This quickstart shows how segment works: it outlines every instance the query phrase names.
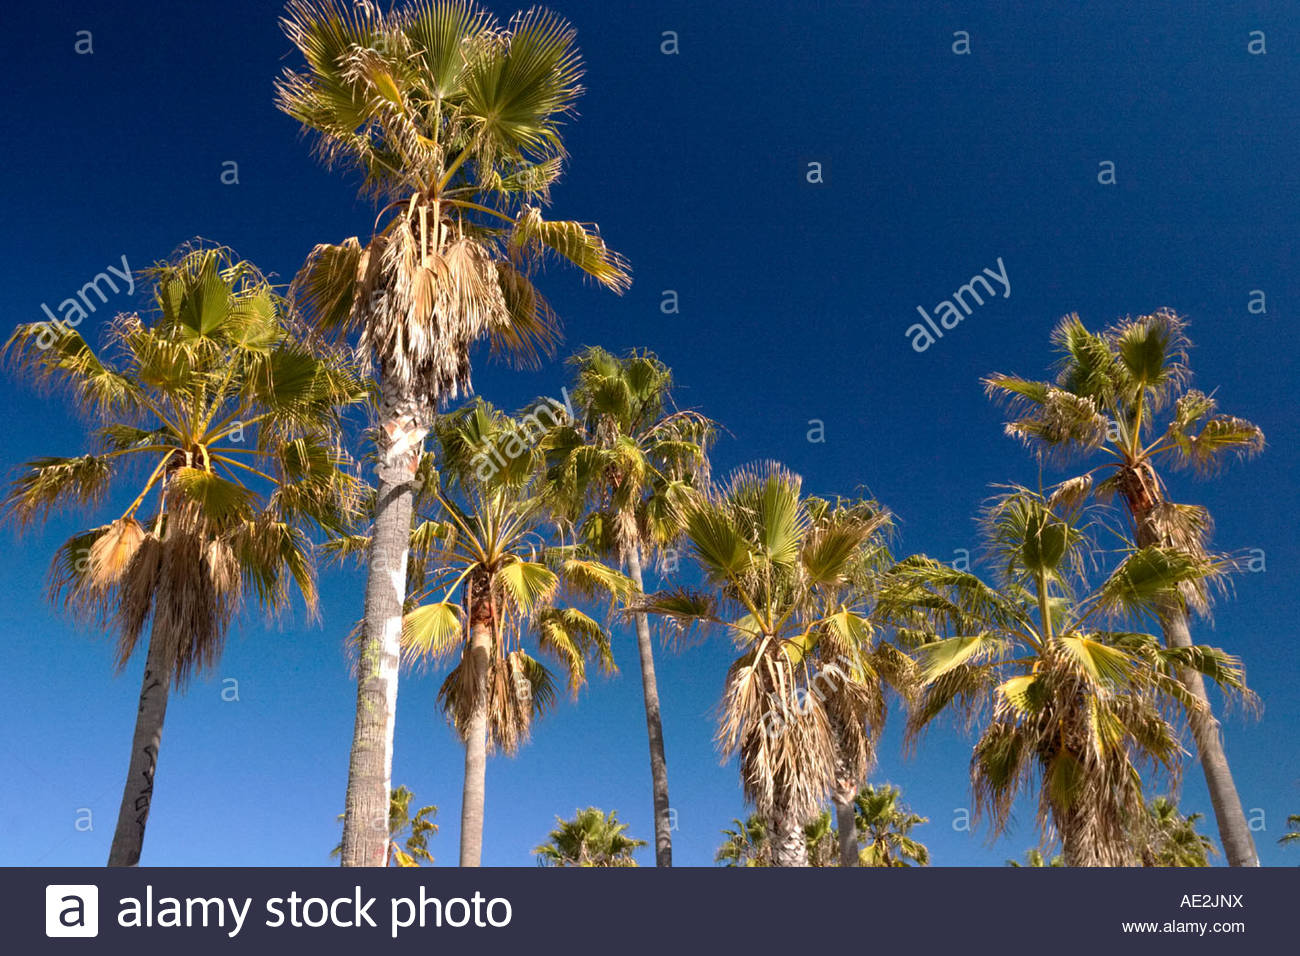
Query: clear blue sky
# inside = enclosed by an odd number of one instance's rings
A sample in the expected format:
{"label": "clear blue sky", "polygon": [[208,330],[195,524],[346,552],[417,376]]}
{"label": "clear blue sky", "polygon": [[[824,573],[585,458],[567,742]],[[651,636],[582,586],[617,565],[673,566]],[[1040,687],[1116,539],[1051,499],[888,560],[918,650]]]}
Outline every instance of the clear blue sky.
{"label": "clear blue sky", "polygon": [[[1265,864],[1300,863],[1300,852],[1276,846],[1286,814],[1300,812],[1295,635],[1297,448],[1295,319],[1300,302],[1296,215],[1300,162],[1300,27],[1291,4],[1179,5],[1177,16],[1118,4],[1061,5],[1052,15],[1007,4],[701,3],[557,3],[574,22],[590,69],[555,215],[594,220],[635,266],[635,287],[620,299],[554,269],[540,281],[566,320],[569,346],[651,347],[677,371],[681,401],[721,421],[729,431],[716,452],[719,471],[760,457],[784,460],[821,494],[867,486],[901,518],[900,550],[947,558],[975,544],[972,516],[994,482],[1036,482],[1032,460],[1004,435],[977,382],[990,371],[1044,372],[1050,326],[1071,310],[1095,326],[1167,305],[1190,317],[1197,383],[1266,430],[1267,453],[1206,483],[1172,475],[1172,495],[1212,509],[1222,549],[1263,548],[1267,571],[1244,575],[1199,637],[1242,654],[1265,707],[1262,719],[1227,718],[1227,745],[1245,805],[1267,824],[1256,836]],[[7,326],[32,320],[124,255],[138,270],[196,234],[222,242],[288,281],[312,244],[366,232],[374,214],[342,175],[321,170],[272,101],[271,82],[290,57],[273,2],[102,5],[80,1],[8,10],[0,53],[8,78],[0,303]],[[171,700],[143,860],[148,865],[323,865],[338,836],[355,698],[340,646],[362,604],[359,572],[324,572],[323,624],[240,625],[215,676]],[[65,518],[20,538],[6,528],[1,576],[0,864],[103,864],[126,768],[141,662],[113,678],[109,643],[49,607],[44,578],[53,550],[77,525]],[[615,635],[621,671],[548,717],[519,758],[489,763],[484,864],[525,865],[557,815],[591,804],[618,811],[638,837],[652,836],[646,746],[632,636]],[[744,812],[734,765],[721,766],[711,740],[728,650],[720,641],[659,659],[679,864],[709,865],[722,827]],[[996,844],[952,826],[967,798],[968,739],[949,729],[933,732],[912,758],[902,754],[893,720],[872,779],[902,785],[908,803],[932,821],[917,831],[939,865],[995,865],[1035,844],[1032,803],[1022,802],[1017,830]],[[455,862],[463,756],[435,707],[438,674],[402,680],[394,779],[441,808],[433,851],[440,864]],[[77,453],[84,433],[61,399],[35,394],[8,373],[1,384],[0,459],[8,467],[36,455]],[[1001,256],[1012,294],[985,305],[920,355],[904,334],[918,316]],[[505,408],[560,389],[561,363],[522,375],[479,359],[478,392]],[[1184,810],[1210,812],[1198,766],[1186,763]],[[89,335],[113,311],[142,305],[117,297],[81,326]],[[1250,30],[1265,31],[1266,55],[1249,55]],[[663,290],[679,294],[680,314],[661,313]],[[971,54],[953,54],[956,30],[970,31]],[[92,31],[93,54],[73,52],[80,30]],[[239,702],[221,701],[224,678],[238,680]],[[678,33],[679,54],[661,54],[662,33]],[[224,162],[238,163],[239,185],[221,184]],[[1115,185],[1097,183],[1102,161],[1115,163]],[[1266,293],[1266,314],[1247,311],[1254,289]],[[824,421],[825,442],[807,441],[810,419]],[[93,831],[76,830],[82,807],[93,811]],[[824,183],[806,181],[810,162],[822,163]]]}

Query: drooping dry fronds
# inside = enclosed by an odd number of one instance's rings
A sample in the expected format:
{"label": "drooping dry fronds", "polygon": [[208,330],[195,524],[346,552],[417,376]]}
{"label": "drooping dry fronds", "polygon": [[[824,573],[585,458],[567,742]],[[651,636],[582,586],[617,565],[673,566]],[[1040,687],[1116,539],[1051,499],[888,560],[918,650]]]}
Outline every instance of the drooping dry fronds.
{"label": "drooping dry fronds", "polygon": [[118,584],[126,573],[146,536],[146,532],[134,518],[125,517],[115,520],[103,534],[96,540],[89,553],[89,580],[92,587],[101,592]]}

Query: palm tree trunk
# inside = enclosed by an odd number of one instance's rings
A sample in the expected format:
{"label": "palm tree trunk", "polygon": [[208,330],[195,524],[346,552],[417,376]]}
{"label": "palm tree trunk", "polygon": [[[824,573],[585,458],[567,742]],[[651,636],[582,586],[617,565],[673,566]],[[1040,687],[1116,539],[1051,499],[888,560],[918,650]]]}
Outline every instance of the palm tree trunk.
{"label": "palm tree trunk", "polygon": [[854,800],[857,792],[838,786],[832,794],[832,799],[835,809],[839,848],[839,867],[854,867],[858,865],[858,841],[856,829],[856,817]]}
{"label": "palm tree trunk", "polygon": [[[1202,706],[1202,713],[1189,718],[1227,862],[1231,866],[1259,866],[1258,855],[1228,763],[1219,725],[1213,714],[1201,674],[1195,670],[1180,668],[1179,678],[1189,692]],[[1148,472],[1126,474],[1120,487],[1136,528],[1135,539],[1138,546],[1166,545],[1152,521],[1152,513],[1160,501],[1159,486],[1148,466]],[[1191,647],[1192,643],[1186,610],[1180,603],[1162,608],[1159,617],[1166,644],[1171,647]]]}
{"label": "palm tree trunk", "polygon": [[770,823],[771,843],[773,866],[780,867],[809,867],[806,841],[802,822],[785,808],[779,806],[773,810]]}
{"label": "palm tree trunk", "polygon": [[162,642],[155,642],[151,637],[146,659],[127,777],[107,866],[134,866],[138,864],[153,793],[157,761],[170,687],[170,665],[164,658]]}
{"label": "palm tree trunk", "polygon": [[1062,841],[1062,862],[1065,867],[1087,867],[1096,865],[1088,853],[1079,829],[1067,819],[1061,819],[1059,814],[1055,824]]}
{"label": "palm tree trunk", "polygon": [[[671,824],[665,750],[652,644],[647,615],[638,612],[634,617],[640,663],[645,714],[649,745],[654,815],[656,867],[672,867]],[[639,542],[628,548],[627,561],[630,576],[639,594],[644,592]]]}
{"label": "palm tree trunk", "polygon": [[847,756],[848,750],[845,740],[844,726],[835,715],[831,713],[830,722],[836,748],[835,777],[831,792],[831,798],[835,811],[839,850],[839,867],[857,867],[859,857],[855,802],[860,784]]}
{"label": "palm tree trunk", "polygon": [[470,626],[471,630],[466,663],[471,667],[470,678],[473,684],[473,704],[465,736],[466,747],[462,805],[459,866],[464,867],[480,867],[484,819],[488,708],[488,680],[492,649],[492,627],[490,605],[484,615],[471,610]]}
{"label": "palm tree trunk", "polygon": [[[1213,715],[1202,675],[1191,668],[1180,668],[1179,678],[1194,698],[1203,705],[1203,711],[1189,719],[1209,793],[1226,859],[1230,866],[1247,867],[1260,867],[1256,849],[1228,763],[1219,723]],[[1186,612],[1180,607],[1169,607],[1159,616],[1167,645],[1173,647],[1191,647],[1192,643]]]}
{"label": "palm tree trunk", "polygon": [[413,505],[412,482],[428,420],[426,409],[410,397],[398,395],[389,385],[382,385],[377,493],[371,533],[354,731],[350,760],[341,858],[342,866],[383,866],[386,859],[400,643]]}

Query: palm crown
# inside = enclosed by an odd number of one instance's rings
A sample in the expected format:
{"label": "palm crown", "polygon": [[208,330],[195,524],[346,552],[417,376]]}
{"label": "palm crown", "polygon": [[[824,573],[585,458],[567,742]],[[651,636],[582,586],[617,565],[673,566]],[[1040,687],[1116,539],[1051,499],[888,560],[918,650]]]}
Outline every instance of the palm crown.
{"label": "palm crown", "polygon": [[[1034,381],[1000,373],[984,380],[990,394],[1004,399],[1015,418],[1006,425],[1007,433],[1035,446],[1042,454],[1068,456],[1100,451],[1109,460],[1074,480],[1080,491],[1094,486],[1102,496],[1119,493],[1135,523],[1135,539],[1139,546],[1153,544],[1203,550],[1211,521],[1203,508],[1169,502],[1155,465],[1163,461],[1204,474],[1220,466],[1227,455],[1247,456],[1263,449],[1263,432],[1247,420],[1218,412],[1216,399],[1190,387],[1186,322],[1169,310],[1163,310],[1119,323],[1097,334],[1087,329],[1075,314],[1063,318],[1051,338],[1061,357],[1055,382]],[[1195,604],[1204,607],[1204,590],[1187,589]],[[1101,469],[1112,472],[1094,483],[1093,473]]]}
{"label": "palm crown", "polygon": [[603,553],[621,557],[631,545],[657,550],[668,546],[680,538],[684,505],[708,477],[708,452],[717,426],[699,413],[670,406],[671,371],[650,352],[631,352],[620,358],[598,347],[588,348],[569,359],[576,372],[572,400],[576,420],[561,422],[547,434],[545,444],[552,487],[564,513],[582,521],[582,538]]}
{"label": "palm crown", "polygon": [[906,867],[913,863],[924,866],[929,864],[929,849],[910,835],[913,827],[929,822],[926,818],[911,811],[901,802],[899,789],[888,784],[878,787],[867,784],[857,795],[854,802],[857,829],[863,844],[859,857],[861,865],[871,867]]}
{"label": "palm crown", "polygon": [[281,24],[306,61],[306,69],[286,71],[277,84],[277,104],[312,135],[322,160],[361,171],[364,191],[384,202],[372,239],[316,246],[298,279],[299,291],[324,329],[360,329],[362,351],[377,356],[383,377],[403,393],[434,401],[470,388],[469,346],[480,337],[526,361],[551,348],[559,333],[555,315],[529,279],[531,268],[548,253],[570,262],[604,286],[620,291],[630,282],[625,261],[606,247],[594,225],[544,219],[541,211],[563,169],[562,123],[580,93],[583,68],[571,27],[560,17],[539,8],[516,16],[505,27],[477,4],[458,0],[416,0],[386,13],[368,2],[348,5],[340,0],[293,0]]}
{"label": "palm crown", "polygon": [[633,854],[635,850],[646,845],[646,841],[626,836],[627,824],[617,820],[617,811],[612,811],[607,815],[597,808],[590,807],[576,812],[572,820],[557,819],[557,827],[549,833],[549,840],[533,850],[539,866],[572,867],[635,867],[636,863]]}
{"label": "palm crown", "polygon": [[463,661],[449,673],[439,697],[455,726],[463,729],[477,701],[467,638],[471,623],[483,619],[490,624],[493,644],[488,681],[489,745],[512,753],[527,736],[533,718],[553,702],[558,684],[549,669],[524,648],[525,638],[531,637],[540,652],[561,664],[569,690],[574,693],[585,683],[587,660],[594,659],[603,669],[614,669],[606,628],[582,610],[574,600],[598,595],[626,595],[629,584],[622,575],[587,557],[581,548],[557,541],[552,534],[536,456],[522,455],[508,460],[506,467],[489,475],[479,465],[483,456],[527,431],[524,425],[477,401],[458,412],[442,417],[436,430],[443,465],[434,473],[430,455],[422,465],[422,510],[429,512],[412,531],[414,566],[420,579],[405,621],[403,639],[408,657],[435,660],[462,649]]}
{"label": "palm crown", "polygon": [[1145,812],[1138,766],[1145,762],[1176,771],[1181,748],[1166,712],[1175,705],[1194,710],[1202,706],[1175,677],[1176,668],[1193,668],[1230,689],[1245,690],[1239,662],[1220,650],[1202,646],[1164,648],[1153,635],[1116,627],[1143,619],[1181,585],[1212,573],[1209,560],[1178,550],[1152,546],[1129,553],[1098,588],[1089,590],[1084,574],[1091,542],[1082,514],[1025,489],[1015,488],[996,499],[987,514],[986,537],[999,574],[994,584],[919,555],[898,564],[881,594],[880,609],[917,647],[924,690],[908,721],[912,739],[940,714],[954,707],[983,726],[970,766],[977,812],[990,815],[996,835],[1007,824],[1016,795],[1036,776],[1040,780],[1039,823],[1045,829],[1050,822],[1064,841],[1067,865],[1122,865],[1131,862],[1127,832]]}
{"label": "palm crown", "polygon": [[5,346],[11,357],[38,380],[67,390],[95,424],[92,449],[80,456],[40,458],[27,463],[2,502],[7,517],[24,524],[65,506],[95,507],[123,484],[133,496],[115,520],[72,536],[55,558],[53,589],[75,605],[104,612],[119,634],[118,663],[124,666],[150,618],[153,640],[166,650],[176,685],[218,659],[228,622],[239,607],[246,585],[268,611],[283,607],[292,581],[312,607],[315,597],[308,531],[317,525],[336,529],[351,519],[358,485],[338,444],[340,407],[363,400],[365,390],[339,357],[314,353],[297,339],[284,303],[256,268],[224,249],[193,246],[150,272],[156,316],[150,324],[136,314],[121,315],[107,328],[105,346],[97,351],[73,331],[46,350],[39,347],[37,325],[19,326]]}

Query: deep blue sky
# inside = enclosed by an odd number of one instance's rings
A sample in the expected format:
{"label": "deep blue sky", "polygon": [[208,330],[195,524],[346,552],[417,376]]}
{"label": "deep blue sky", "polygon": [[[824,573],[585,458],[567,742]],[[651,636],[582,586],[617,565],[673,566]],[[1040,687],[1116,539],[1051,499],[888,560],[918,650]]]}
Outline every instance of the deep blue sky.
{"label": "deep blue sky", "polygon": [[[1189,5],[1139,12],[1124,4],[1068,4],[1048,15],[1036,4],[760,3],[557,3],[578,27],[590,88],[568,138],[573,159],[552,214],[595,221],[635,266],[635,287],[620,299],[554,269],[540,281],[566,320],[569,346],[651,347],[676,370],[681,401],[721,421],[729,431],[716,452],[718,471],[761,457],[784,460],[821,494],[867,486],[901,518],[899,548],[947,559],[974,544],[973,515],[993,482],[1037,482],[1031,458],[1005,436],[977,381],[990,371],[1044,372],[1050,326],[1073,310],[1094,326],[1168,305],[1191,318],[1197,383],[1267,432],[1267,453],[1206,483],[1172,475],[1172,495],[1210,507],[1223,549],[1263,548],[1267,571],[1243,576],[1200,637],[1242,654],[1266,709],[1258,721],[1229,716],[1226,741],[1244,803],[1268,828],[1255,834],[1265,864],[1300,863],[1275,843],[1287,814],[1300,812],[1294,601],[1297,585],[1294,507],[1300,439],[1295,422],[1300,21],[1294,4]],[[123,255],[139,269],[196,234],[226,243],[287,282],[312,244],[366,232],[374,211],[354,198],[355,181],[320,169],[272,100],[271,83],[290,55],[273,3],[173,4],[69,2],[7,11],[0,56],[8,75],[0,302],[7,327],[35,319]],[[361,575],[332,569],[323,574],[323,624],[240,625],[214,677],[171,701],[143,862],[155,865],[321,865],[338,837],[355,696],[340,647],[361,606]],[[113,678],[109,645],[45,603],[45,574],[53,550],[77,525],[65,518],[20,538],[5,529],[1,582],[0,864],[103,864],[126,768],[141,663]],[[489,763],[485,864],[525,865],[557,815],[591,804],[618,810],[638,837],[652,836],[643,722],[632,635],[620,629],[615,644],[623,670],[546,719],[519,758]],[[722,640],[659,660],[679,864],[710,864],[721,827],[744,812],[734,765],[721,766],[712,744],[713,714],[729,655]],[[995,865],[1035,844],[1032,803],[1023,801],[1017,830],[995,844],[952,825],[967,804],[968,738],[944,728],[905,759],[893,720],[872,779],[901,784],[937,864]],[[402,680],[394,779],[442,808],[433,850],[441,865],[456,860],[462,752],[433,705],[440,674]],[[79,452],[84,431],[61,399],[35,394],[10,373],[3,378],[0,461]],[[919,305],[930,309],[1001,256],[1012,295],[986,304],[922,355],[904,337]],[[506,408],[561,387],[561,363],[522,375],[479,359],[478,392]],[[1198,766],[1188,760],[1182,804],[1210,815]],[[112,312],[142,305],[117,297],[81,326],[88,335]],[[1251,30],[1266,31],[1266,55],[1247,53]],[[74,53],[78,30],[93,32],[93,55]],[[951,52],[957,29],[971,33],[971,55]],[[239,703],[221,701],[222,679],[239,681]],[[679,55],[659,52],[666,30],[679,33]],[[238,162],[239,185],[221,184],[223,162]],[[1100,162],[1116,164],[1116,185],[1097,183]],[[1247,311],[1254,289],[1266,292],[1267,314]],[[659,310],[667,289],[679,294],[679,315]],[[825,442],[807,441],[810,419],[825,422]],[[76,830],[81,807],[93,811],[93,831]],[[808,163],[822,163],[824,183],[806,182]]]}

